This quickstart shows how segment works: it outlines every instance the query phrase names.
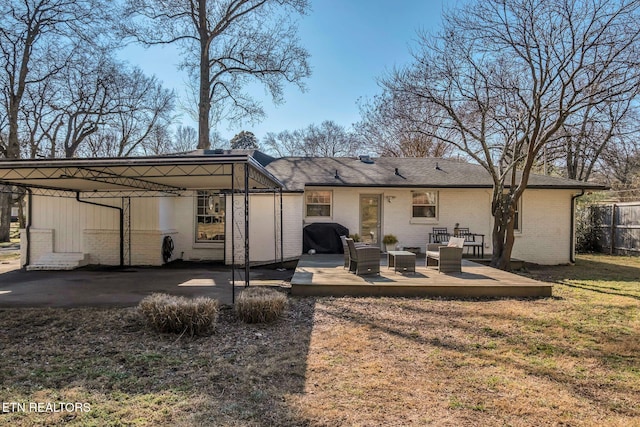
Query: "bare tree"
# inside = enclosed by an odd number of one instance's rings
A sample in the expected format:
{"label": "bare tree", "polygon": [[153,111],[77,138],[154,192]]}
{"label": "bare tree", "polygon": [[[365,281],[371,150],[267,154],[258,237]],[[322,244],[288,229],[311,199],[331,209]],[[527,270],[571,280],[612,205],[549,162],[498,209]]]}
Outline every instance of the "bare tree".
{"label": "bare tree", "polygon": [[325,120],[319,125],[311,124],[306,130],[304,134],[304,139],[305,155],[310,156],[336,157],[341,156],[348,156],[357,154],[358,146],[353,133],[348,131],[342,126],[330,120]]}
{"label": "bare tree", "polygon": [[210,119],[213,111],[218,118],[260,118],[264,113],[260,105],[243,91],[246,85],[256,81],[264,85],[276,103],[282,101],[283,82],[297,83],[302,89],[302,80],[310,74],[306,50],[298,46],[296,22],[291,19],[291,14],[304,14],[308,7],[307,0],[127,0],[126,15],[133,17],[133,24],[124,29],[126,33],[145,45],[162,44],[178,42],[184,47],[185,59],[183,65],[198,82],[198,149],[210,149]]}
{"label": "bare tree", "polygon": [[193,127],[180,125],[176,129],[174,133],[172,147],[174,152],[187,152],[196,149],[198,140],[198,136],[197,132]]}
{"label": "bare tree", "polygon": [[563,125],[555,141],[551,141],[543,150],[539,162],[542,166],[541,170],[545,173],[552,171],[562,174],[568,178],[583,181],[588,181],[599,166],[601,157],[606,153],[609,158],[615,152],[612,148],[624,143],[625,140],[639,136],[637,126],[637,112],[633,99],[626,97],[620,102],[614,100],[597,105],[590,105],[567,119]]}
{"label": "bare tree", "polygon": [[[39,83],[55,75],[66,66],[67,61],[74,51],[85,48],[98,49],[107,42],[109,32],[104,30],[110,21],[111,13],[111,3],[98,0],[14,0],[7,2],[0,2],[0,89],[2,93],[1,106],[6,116],[7,135],[1,141],[0,151],[4,157],[12,159],[21,157],[19,129],[19,117],[25,93],[28,87]],[[0,241],[7,241],[9,237],[10,209],[9,195],[3,192],[0,196]]]}
{"label": "bare tree", "polygon": [[[628,189],[639,186],[640,180],[640,142],[638,138],[640,133],[637,129],[633,132],[620,135],[614,142],[605,147],[599,160],[600,166],[596,171],[599,179],[616,189]],[[637,127],[637,119],[635,122]]]}
{"label": "bare tree", "polygon": [[282,156],[305,156],[309,157],[320,156],[332,157],[351,156],[357,154],[357,150],[361,148],[353,132],[348,131],[342,126],[330,120],[325,120],[319,125],[311,124],[306,128],[293,131],[284,131],[277,134],[273,133],[269,133],[265,136],[264,145],[269,148],[272,152]]}
{"label": "bare tree", "polygon": [[[438,139],[432,138],[423,129],[431,124],[427,122],[416,122],[415,118],[419,117],[414,110],[405,111],[406,104],[396,98],[388,90],[370,100],[360,104],[361,121],[355,125],[356,132],[366,146],[371,147],[379,156],[396,157],[444,157],[452,153],[453,147]],[[420,114],[430,114],[427,110]]]}
{"label": "bare tree", "polygon": [[[144,154],[148,151],[144,146],[147,139],[159,139],[151,133],[158,133],[160,129],[166,129],[171,122],[174,103],[174,97],[172,92],[162,87],[155,77],[146,77],[139,68],[130,69],[120,63],[109,77],[110,83],[106,86],[106,104],[97,109],[86,109],[86,116],[91,119],[100,130],[87,136],[94,152],[97,148],[98,152],[104,156],[113,156],[118,157]],[[72,146],[79,147],[82,141],[74,141]],[[103,149],[98,148],[102,143]]]}
{"label": "bare tree", "polygon": [[634,97],[638,83],[640,26],[638,0],[563,0],[552,2],[544,0],[484,0],[469,3],[444,15],[442,33],[434,35],[422,34],[411,67],[394,72],[385,79],[385,87],[407,104],[407,111],[421,111],[428,106],[434,115],[415,117],[417,121],[439,126],[425,126],[422,130],[426,135],[453,145],[485,168],[493,180],[492,213],[494,220],[492,236],[493,245],[492,266],[510,270],[510,259],[514,243],[514,222],[516,206],[528,183],[531,172],[545,146],[556,140],[567,124],[587,109],[604,105],[609,101]]}
{"label": "bare tree", "polygon": [[156,125],[151,128],[149,133],[140,147],[145,155],[155,155],[168,154],[173,152],[171,134],[168,128],[164,126]]}
{"label": "bare tree", "polygon": [[292,156],[302,156],[305,151],[303,147],[304,145],[304,141],[303,130],[299,130],[291,131],[285,130],[278,133],[270,132],[266,134],[263,140],[263,146],[276,155],[281,157]]}

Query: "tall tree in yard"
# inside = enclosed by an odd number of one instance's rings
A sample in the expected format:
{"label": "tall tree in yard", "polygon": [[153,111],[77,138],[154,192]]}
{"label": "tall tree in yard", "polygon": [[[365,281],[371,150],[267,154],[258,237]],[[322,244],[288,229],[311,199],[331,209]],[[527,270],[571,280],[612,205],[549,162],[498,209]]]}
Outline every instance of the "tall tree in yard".
{"label": "tall tree in yard", "polygon": [[[555,141],[591,109],[600,108],[611,102],[625,102],[636,95],[640,69],[640,0],[478,0],[443,15],[443,30],[435,35],[421,34],[412,65],[392,72],[384,78],[384,87],[406,106],[405,111],[414,111],[414,121],[422,124],[421,131],[431,138],[451,144],[485,168],[493,180],[492,203],[493,226],[492,239],[493,247],[492,266],[510,270],[510,259],[514,243],[514,221],[517,204],[526,188],[532,170],[544,148]],[[427,116],[419,114],[426,109],[433,113]]]}
{"label": "tall tree in yard", "polygon": [[124,28],[125,34],[146,45],[178,43],[185,49],[183,66],[197,83],[198,91],[198,149],[210,149],[210,121],[212,116],[236,120],[261,118],[264,114],[261,105],[244,92],[244,88],[251,83],[258,82],[265,86],[276,103],[282,102],[284,82],[294,83],[303,88],[302,80],[311,74],[307,62],[308,54],[298,43],[296,22],[290,16],[305,14],[308,7],[308,0],[127,0],[126,16],[133,18],[131,25]]}
{"label": "tall tree in yard", "polygon": [[[21,154],[19,135],[19,117],[25,93],[30,86],[37,85],[54,76],[63,69],[75,50],[86,47],[97,48],[107,41],[109,32],[103,30],[109,21],[111,3],[98,0],[12,0],[0,2],[0,107],[6,123],[6,135],[0,139],[0,157],[11,159],[19,158]],[[10,206],[10,194],[0,192],[0,242],[9,240]]]}

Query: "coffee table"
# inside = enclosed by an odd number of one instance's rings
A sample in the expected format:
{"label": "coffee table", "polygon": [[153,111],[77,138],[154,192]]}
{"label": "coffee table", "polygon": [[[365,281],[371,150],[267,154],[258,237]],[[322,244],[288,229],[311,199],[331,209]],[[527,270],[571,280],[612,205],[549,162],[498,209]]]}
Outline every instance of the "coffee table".
{"label": "coffee table", "polygon": [[388,268],[393,268],[397,272],[415,272],[416,258],[416,254],[408,251],[387,251],[388,259]]}

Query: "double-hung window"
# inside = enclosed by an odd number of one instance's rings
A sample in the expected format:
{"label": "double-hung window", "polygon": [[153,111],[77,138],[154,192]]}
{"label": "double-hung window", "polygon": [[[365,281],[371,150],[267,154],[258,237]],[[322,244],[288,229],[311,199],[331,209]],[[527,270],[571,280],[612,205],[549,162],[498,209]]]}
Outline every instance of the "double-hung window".
{"label": "double-hung window", "polygon": [[422,219],[437,218],[437,209],[438,193],[435,191],[412,191],[412,219]]}
{"label": "double-hung window", "polygon": [[328,190],[313,190],[305,192],[306,217],[331,217],[332,205],[332,192]]}
{"label": "double-hung window", "polygon": [[195,241],[201,243],[224,242],[225,236],[225,195],[212,191],[198,191],[196,205],[196,220]]}

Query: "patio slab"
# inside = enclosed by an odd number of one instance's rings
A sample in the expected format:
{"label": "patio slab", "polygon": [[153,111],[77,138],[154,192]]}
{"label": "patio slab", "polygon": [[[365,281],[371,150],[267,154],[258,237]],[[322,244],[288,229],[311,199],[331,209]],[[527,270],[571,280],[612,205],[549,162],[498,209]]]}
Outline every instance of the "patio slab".
{"label": "patio slab", "polygon": [[498,297],[548,297],[552,295],[552,285],[496,269],[463,259],[461,273],[439,273],[436,268],[424,267],[424,259],[418,259],[415,273],[398,274],[387,267],[386,256],[381,259],[381,275],[357,276],[343,268],[344,259],[342,255],[302,255],[291,282],[292,294],[302,296],[387,296],[406,297],[429,296],[465,298]]}
{"label": "patio slab", "polygon": [[[104,306],[136,306],[145,296],[158,292],[189,297],[205,296],[217,299],[220,304],[232,305],[231,274],[229,267],[204,264],[174,268],[135,268],[100,270],[48,271],[33,271],[29,272],[17,269],[17,265],[4,265],[7,269],[0,269],[0,308],[13,307],[81,307]],[[283,272],[264,269],[252,269],[250,273],[251,285],[277,286],[293,274],[291,270]],[[235,282],[236,296],[244,286],[244,271],[236,270]],[[8,271],[9,266],[14,268]]]}

